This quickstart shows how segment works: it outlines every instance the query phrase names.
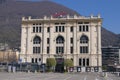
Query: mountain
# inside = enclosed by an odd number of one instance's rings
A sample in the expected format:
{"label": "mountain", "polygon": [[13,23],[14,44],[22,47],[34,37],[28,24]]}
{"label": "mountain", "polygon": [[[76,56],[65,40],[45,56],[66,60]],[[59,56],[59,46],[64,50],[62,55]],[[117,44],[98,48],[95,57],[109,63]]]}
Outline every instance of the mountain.
{"label": "mountain", "polygon": [[[60,12],[63,11],[70,15],[75,15],[73,14],[79,15],[81,15],[77,13],[77,12],[62,5],[49,1],[41,1],[37,2],[23,1],[7,0],[0,0],[0,43],[8,43],[11,48],[20,46],[21,28],[21,20],[22,16],[30,16],[38,18],[42,18],[45,15],[49,16],[55,14],[56,12]],[[118,41],[118,36],[115,34],[109,31],[104,28],[102,28],[102,44],[103,46],[112,45],[116,45],[117,39]]]}
{"label": "mountain", "polygon": [[118,35],[110,31],[109,31],[102,27],[101,31],[102,45],[103,46],[119,46],[118,43],[119,39]]}
{"label": "mountain", "polygon": [[120,48],[120,34],[117,34],[118,38],[119,38],[117,42],[117,44]]}

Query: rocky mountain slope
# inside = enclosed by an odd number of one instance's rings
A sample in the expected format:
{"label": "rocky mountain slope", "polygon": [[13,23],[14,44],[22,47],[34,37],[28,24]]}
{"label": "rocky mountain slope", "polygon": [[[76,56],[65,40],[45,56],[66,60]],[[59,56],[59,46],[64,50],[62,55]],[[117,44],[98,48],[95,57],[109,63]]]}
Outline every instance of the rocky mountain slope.
{"label": "rocky mountain slope", "polygon": [[[60,12],[63,11],[70,15],[75,15],[73,14],[79,15],[81,15],[76,12],[76,11],[70,9],[64,6],[53,2],[47,1],[33,2],[23,1],[7,0],[0,0],[0,42],[3,43],[7,43],[11,46],[9,47],[16,47],[20,46],[20,40],[21,28],[20,30],[21,24],[21,17],[24,16],[41,17],[43,17],[45,15],[49,16],[56,13],[56,12]],[[115,34],[109,31],[104,28],[102,28],[102,46],[115,45],[118,40],[118,36]]]}

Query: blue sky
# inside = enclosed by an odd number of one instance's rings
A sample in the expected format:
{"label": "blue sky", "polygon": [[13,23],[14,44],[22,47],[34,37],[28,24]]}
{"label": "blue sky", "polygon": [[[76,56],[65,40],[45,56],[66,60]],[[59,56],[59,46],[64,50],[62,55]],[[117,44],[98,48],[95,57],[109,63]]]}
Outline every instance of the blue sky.
{"label": "blue sky", "polygon": [[[52,1],[63,5],[76,11],[80,14],[84,16],[90,16],[92,14],[96,16],[98,14],[100,14],[103,19],[103,27],[104,27],[109,30],[117,34],[120,34],[120,23],[119,25],[120,21],[120,0],[50,0]],[[42,1],[40,0],[28,0],[31,1]]]}

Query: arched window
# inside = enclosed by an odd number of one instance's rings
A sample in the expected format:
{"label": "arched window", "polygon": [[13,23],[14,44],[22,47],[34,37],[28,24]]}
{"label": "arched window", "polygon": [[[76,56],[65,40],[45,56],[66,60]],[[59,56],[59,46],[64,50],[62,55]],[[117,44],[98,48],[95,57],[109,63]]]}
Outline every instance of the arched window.
{"label": "arched window", "polygon": [[89,49],[88,42],[89,41],[87,36],[86,35],[82,35],[80,39],[80,53],[89,53]]}
{"label": "arched window", "polygon": [[80,43],[88,43],[88,37],[84,35],[82,35],[80,39]]}
{"label": "arched window", "polygon": [[36,36],[33,40],[33,44],[40,44],[41,40],[39,36]]}
{"label": "arched window", "polygon": [[58,36],[56,39],[56,45],[57,43],[56,48],[56,53],[59,54],[61,53],[62,55],[64,52],[64,38],[62,36]]}
{"label": "arched window", "polygon": [[[41,52],[41,47],[40,42],[41,44],[41,38],[39,36],[35,36],[33,40],[33,54],[40,54]],[[37,44],[37,45],[36,46],[36,44]]]}
{"label": "arched window", "polygon": [[59,44],[65,43],[64,42],[64,38],[62,36],[58,36],[56,39],[56,43]]}

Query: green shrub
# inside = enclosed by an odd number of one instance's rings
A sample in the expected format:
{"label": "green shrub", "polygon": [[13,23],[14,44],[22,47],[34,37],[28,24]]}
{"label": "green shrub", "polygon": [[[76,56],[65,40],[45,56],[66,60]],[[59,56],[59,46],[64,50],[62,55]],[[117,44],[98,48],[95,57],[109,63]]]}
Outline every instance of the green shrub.
{"label": "green shrub", "polygon": [[73,67],[73,61],[70,59],[65,59],[64,62],[64,66],[69,67]]}
{"label": "green shrub", "polygon": [[68,72],[69,67],[73,67],[73,61],[70,59],[65,59],[64,62],[64,66],[66,67],[65,72]]}
{"label": "green shrub", "polygon": [[55,58],[47,58],[47,64],[46,62],[48,69],[48,71],[54,71],[54,67],[56,66],[56,62]]}

